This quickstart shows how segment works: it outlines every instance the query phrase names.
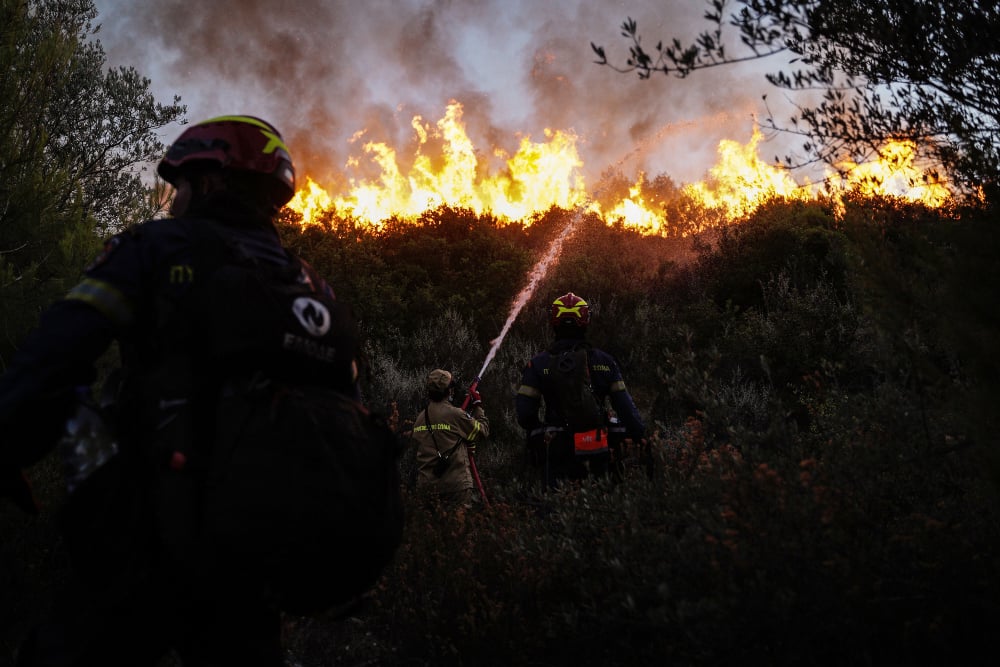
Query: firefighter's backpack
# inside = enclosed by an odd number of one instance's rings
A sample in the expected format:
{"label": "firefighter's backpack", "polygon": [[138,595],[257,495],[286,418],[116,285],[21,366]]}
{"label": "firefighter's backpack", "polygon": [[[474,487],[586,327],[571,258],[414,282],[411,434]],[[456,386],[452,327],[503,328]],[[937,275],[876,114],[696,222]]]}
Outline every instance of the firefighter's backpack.
{"label": "firefighter's backpack", "polygon": [[606,426],[606,413],[593,391],[590,373],[588,347],[585,343],[580,343],[567,350],[553,354],[550,370],[550,378],[556,403],[557,412],[564,420],[564,426],[574,432],[584,432]]}
{"label": "firefighter's backpack", "polygon": [[265,384],[259,387],[245,387],[245,395],[222,397],[217,413],[217,435],[208,465],[198,532],[192,545],[206,560],[207,571],[262,585],[284,611],[299,614],[317,613],[353,600],[375,584],[400,543],[403,520],[395,438],[384,422],[342,393],[317,387]]}
{"label": "firefighter's backpack", "polygon": [[169,340],[188,341],[148,374],[140,390],[149,413],[143,421],[156,427],[144,438],[158,472],[153,507],[158,519],[159,540],[177,559],[206,574],[258,587],[288,613],[317,613],[350,601],[375,584],[401,541],[403,522],[397,440],[384,419],[366,409],[342,387],[329,385],[325,379],[349,374],[358,343],[355,319],[347,305],[319,288],[319,277],[298,257],[285,267],[254,262],[214,236],[200,239],[205,255],[195,266],[195,275],[207,276],[179,306],[165,308]]}

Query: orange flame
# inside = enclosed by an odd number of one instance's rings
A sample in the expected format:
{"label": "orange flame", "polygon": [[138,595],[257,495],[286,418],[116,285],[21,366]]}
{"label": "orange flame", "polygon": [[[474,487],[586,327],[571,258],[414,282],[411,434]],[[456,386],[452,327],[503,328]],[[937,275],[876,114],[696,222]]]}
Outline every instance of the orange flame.
{"label": "orange flame", "polygon": [[[302,215],[303,225],[315,222],[321,212],[333,209],[339,214],[377,227],[390,218],[413,219],[442,205],[470,209],[478,214],[489,213],[503,220],[524,222],[553,207],[567,209],[586,208],[610,223],[619,222],[646,234],[663,234],[671,227],[661,202],[651,202],[644,191],[642,175],[621,200],[602,205],[592,200],[585,187],[575,134],[546,128],[544,142],[534,142],[526,136],[512,157],[497,149],[492,153],[506,165],[495,175],[480,160],[462,121],[463,105],[452,100],[444,116],[432,126],[417,115],[411,122],[417,141],[410,168],[403,172],[395,150],[382,142],[367,142],[362,149],[379,170],[378,179],[349,179],[345,193],[333,196],[310,178],[287,206]],[[683,186],[680,194],[696,206],[720,213],[726,221],[740,220],[771,198],[808,200],[820,195],[816,185],[796,183],[787,169],[762,161],[757,150],[762,137],[756,126],[747,144],[724,139],[718,146],[719,159],[703,181]],[[849,191],[894,196],[939,207],[952,197],[946,186],[915,166],[916,145],[909,141],[887,142],[876,161],[859,165],[844,161],[836,176],[827,175],[827,188],[835,196]],[[441,145],[439,154],[429,155],[430,145]],[[358,157],[351,157],[348,168],[362,164]]]}
{"label": "orange flame", "polygon": [[323,211],[330,208],[332,204],[332,199],[326,191],[311,179],[307,177],[306,187],[297,191],[287,206],[301,214],[304,222],[311,221]]}
{"label": "orange flame", "polygon": [[[411,167],[406,174],[400,168],[395,150],[381,142],[366,142],[364,150],[378,166],[381,172],[377,181],[352,179],[347,194],[331,197],[308,177],[305,191],[300,191],[288,206],[302,214],[304,224],[313,220],[315,213],[333,206],[339,212],[376,225],[392,217],[414,218],[441,205],[471,209],[478,214],[490,212],[500,218],[520,220],[555,206],[571,210],[585,201],[586,193],[579,170],[583,165],[576,148],[576,137],[565,132],[546,130],[547,142],[538,144],[524,137],[517,152],[506,161],[507,171],[496,175],[480,175],[483,170],[462,122],[462,106],[454,101],[449,104],[446,114],[434,127],[425,124],[419,116],[411,121],[419,143]],[[423,152],[431,137],[442,140],[443,152],[436,160]],[[442,165],[435,170],[434,162]]]}
{"label": "orange flame", "polygon": [[878,150],[879,159],[861,164],[845,161],[837,165],[843,175],[841,179],[841,189],[849,191],[854,191],[867,195],[884,195],[901,197],[910,201],[921,202],[930,207],[939,207],[948,202],[952,194],[946,185],[938,179],[934,171],[921,169],[916,164],[917,146],[912,140],[896,140],[888,142]]}
{"label": "orange flame", "polygon": [[758,157],[757,146],[763,136],[755,126],[751,140],[744,146],[730,140],[722,140],[718,146],[719,162],[710,169],[708,180],[686,186],[684,192],[708,209],[723,209],[731,218],[740,218],[749,214],[767,200],[776,197],[791,199],[807,199],[812,197],[808,185],[802,186],[792,179],[789,172],[777,166],[767,164]]}

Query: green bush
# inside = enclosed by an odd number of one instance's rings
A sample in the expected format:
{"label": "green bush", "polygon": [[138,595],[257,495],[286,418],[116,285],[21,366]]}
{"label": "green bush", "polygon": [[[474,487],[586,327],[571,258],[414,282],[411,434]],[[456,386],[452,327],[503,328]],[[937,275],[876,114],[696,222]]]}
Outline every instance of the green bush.
{"label": "green bush", "polygon": [[[995,424],[998,393],[997,222],[982,212],[939,212],[887,200],[850,200],[839,218],[824,203],[771,203],[737,225],[691,237],[650,238],[554,209],[525,226],[508,226],[461,211],[440,210],[420,220],[373,230],[331,216],[324,226],[301,229],[291,221],[281,232],[356,306],[366,334],[365,399],[377,409],[395,413],[401,430],[423,405],[423,377],[431,367],[447,367],[470,382],[492,351],[481,385],[493,435],[478,448],[477,463],[491,505],[462,511],[428,508],[407,490],[406,537],[392,565],[361,607],[338,614],[285,620],[289,653],[303,665],[356,664],[456,665],[807,664],[954,664],[991,649],[988,640],[1000,620],[1000,472]],[[572,290],[586,297],[595,310],[590,339],[615,354],[649,428],[650,457],[633,448],[621,484],[602,481],[545,494],[523,456],[523,436],[513,417],[513,399],[524,363],[549,342],[546,308],[554,296]],[[52,517],[24,523],[0,508],[4,533],[16,536],[4,558],[29,573],[10,603],[30,620],[62,570],[46,543]],[[537,282],[503,341],[495,340],[547,245],[575,218],[577,227],[556,263]],[[404,478],[412,474],[412,458],[403,458]],[[43,467],[31,473],[48,489]]]}

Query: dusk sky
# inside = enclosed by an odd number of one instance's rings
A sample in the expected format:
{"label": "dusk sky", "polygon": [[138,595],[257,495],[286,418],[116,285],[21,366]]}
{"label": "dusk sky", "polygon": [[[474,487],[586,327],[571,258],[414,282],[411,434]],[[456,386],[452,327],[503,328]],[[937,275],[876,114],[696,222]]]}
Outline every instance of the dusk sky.
{"label": "dusk sky", "polygon": [[[410,119],[418,115],[431,125],[443,116],[450,99],[462,102],[468,135],[478,149],[488,154],[494,146],[513,152],[524,135],[544,143],[546,128],[575,133],[587,183],[594,183],[605,169],[617,168],[630,178],[642,170],[654,176],[663,172],[679,182],[698,181],[714,163],[719,140],[749,141],[755,116],[764,114],[761,95],[768,92],[771,103],[784,98],[764,81],[762,72],[779,64],[717,68],[683,81],[658,75],[646,82],[595,64],[590,42],[605,46],[610,58],[624,64],[628,46],[619,29],[626,16],[637,19],[646,44],[694,35],[705,26],[701,0],[638,0],[623,2],[586,2],[582,0],[305,0],[294,2],[240,0],[193,3],[176,0],[96,0],[100,38],[111,66],[130,65],[152,80],[151,89],[161,103],[180,95],[192,122],[227,113],[246,113],[269,119],[286,137],[299,171],[323,183],[340,175],[349,157],[364,155],[352,136],[364,130],[363,141],[379,140],[402,150],[415,138]],[[775,142],[760,147],[766,160],[788,149]],[[162,138],[167,144],[180,130],[170,126]]]}

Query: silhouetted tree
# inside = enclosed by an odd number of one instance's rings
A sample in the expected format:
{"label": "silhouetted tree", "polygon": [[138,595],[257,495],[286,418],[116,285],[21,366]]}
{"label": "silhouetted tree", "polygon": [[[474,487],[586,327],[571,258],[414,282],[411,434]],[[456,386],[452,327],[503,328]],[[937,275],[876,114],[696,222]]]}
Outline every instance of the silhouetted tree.
{"label": "silhouetted tree", "polygon": [[0,368],[10,347],[37,318],[39,308],[67,288],[97,251],[101,235],[153,214],[156,205],[140,172],[165,151],[155,130],[180,119],[185,110],[176,96],[171,105],[158,104],[148,90],[150,82],[131,68],[106,69],[106,58],[91,21],[97,18],[93,0],[1,0],[0,5],[0,149]]}
{"label": "silhouetted tree", "polygon": [[[803,103],[789,120],[775,120],[769,111],[765,124],[772,129],[802,135],[806,160],[784,158],[790,168],[814,161],[835,165],[846,157],[858,163],[870,159],[887,139],[909,139],[917,143],[918,155],[940,162],[956,187],[975,193],[981,185],[989,198],[994,200],[1000,179],[1000,25],[1000,5],[972,0],[874,0],[862,3],[846,0],[708,0],[705,18],[710,27],[690,42],[675,37],[650,49],[643,46],[636,21],[629,17],[622,25],[622,35],[632,43],[625,66],[610,62],[602,46],[591,44],[600,64],[647,79],[657,72],[681,78],[703,69],[772,57],[782,58],[781,70],[765,75],[770,84],[789,91],[821,95],[819,103]],[[735,48],[728,32],[735,30],[742,45]]]}

